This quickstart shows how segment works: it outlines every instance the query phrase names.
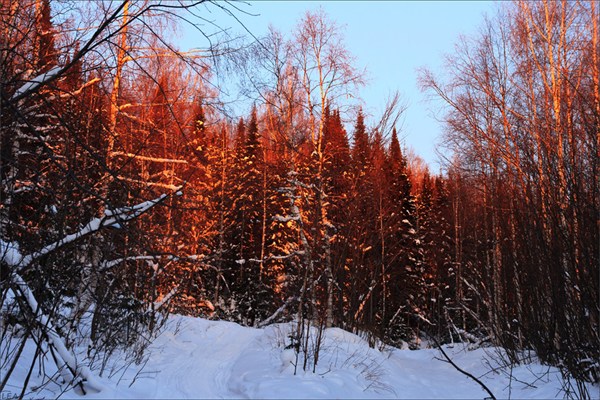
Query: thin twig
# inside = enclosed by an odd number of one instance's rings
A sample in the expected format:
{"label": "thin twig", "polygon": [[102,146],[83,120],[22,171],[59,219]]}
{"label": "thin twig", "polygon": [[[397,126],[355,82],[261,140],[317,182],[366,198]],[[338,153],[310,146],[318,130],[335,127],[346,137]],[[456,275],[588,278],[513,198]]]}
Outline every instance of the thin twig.
{"label": "thin twig", "polygon": [[455,363],[451,359],[442,348],[438,341],[432,336],[428,335],[434,343],[437,348],[442,354],[447,361],[449,363],[457,370],[461,373],[465,375],[473,380],[481,386],[481,388],[485,390],[489,395],[492,400],[496,400],[496,398],[487,386],[480,380],[476,377],[470,373],[462,369]]}

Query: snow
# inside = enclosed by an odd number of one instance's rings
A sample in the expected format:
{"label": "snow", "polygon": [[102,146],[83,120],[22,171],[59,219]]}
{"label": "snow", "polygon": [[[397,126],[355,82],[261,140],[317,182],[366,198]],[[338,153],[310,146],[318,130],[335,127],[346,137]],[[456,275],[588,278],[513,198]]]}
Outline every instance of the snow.
{"label": "snow", "polygon": [[18,264],[22,258],[22,256],[19,250],[19,245],[15,242],[6,242],[0,239],[0,261],[4,261],[8,266],[13,266]]}
{"label": "snow", "polygon": [[49,71],[41,74],[23,84],[13,95],[10,100],[13,100],[29,92],[33,91],[39,86],[53,77],[61,71],[61,67],[54,67]]}
{"label": "snow", "polygon": [[[286,347],[291,324],[276,324],[260,329],[243,327],[234,323],[171,315],[164,330],[149,348],[147,362],[140,365],[130,365],[110,379],[105,374],[98,384],[102,391],[83,396],[70,389],[61,398],[202,398],[484,398],[488,395],[473,381],[458,372],[449,364],[440,360],[441,356],[436,349],[402,350],[393,348],[371,349],[362,338],[338,328],[331,328],[326,330],[319,363],[315,373],[299,370],[294,376],[295,353]],[[563,398],[561,375],[557,369],[532,363],[514,367],[512,371],[500,368],[494,360],[500,350],[493,348],[470,350],[464,345],[445,346],[446,351],[457,365],[481,379],[498,398]],[[25,347],[23,358],[5,389],[18,394],[34,351],[33,343]],[[52,384],[37,392],[28,392],[25,397],[56,398],[62,389]],[[30,382],[30,387],[40,384],[35,371]],[[590,395],[598,394],[598,387],[590,386]]]}

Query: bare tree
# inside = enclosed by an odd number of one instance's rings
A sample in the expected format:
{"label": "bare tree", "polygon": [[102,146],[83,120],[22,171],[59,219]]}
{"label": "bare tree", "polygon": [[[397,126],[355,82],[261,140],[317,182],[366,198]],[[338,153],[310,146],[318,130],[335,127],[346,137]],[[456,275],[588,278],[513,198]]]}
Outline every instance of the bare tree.
{"label": "bare tree", "polygon": [[[468,234],[462,225],[462,240],[470,235],[483,243],[475,262],[483,265],[484,276],[468,278],[463,274],[463,282],[478,294],[488,314],[486,323],[498,343],[511,350],[512,361],[519,361],[519,349],[532,345],[541,357],[550,362],[566,365],[570,373],[582,380],[594,380],[598,373],[594,366],[583,366],[574,360],[590,358],[598,338],[598,307],[593,305],[598,294],[598,285],[583,283],[598,280],[597,264],[598,230],[584,215],[597,209],[596,173],[598,125],[596,108],[597,78],[591,71],[597,69],[598,11],[592,2],[519,2],[503,5],[495,19],[486,21],[479,35],[462,41],[447,62],[453,76],[445,85],[425,71],[421,76],[423,86],[441,98],[447,106],[446,140],[460,162],[453,170],[478,186],[477,207],[481,213],[480,225]],[[480,314],[464,304],[466,310],[473,316]],[[460,250],[460,262],[464,264],[464,249]]]}
{"label": "bare tree", "polygon": [[340,30],[333,21],[329,20],[323,11],[319,10],[315,13],[307,12],[300,23],[295,34],[294,51],[306,100],[305,104],[309,120],[310,134],[316,166],[313,176],[316,202],[315,224],[317,236],[313,238],[314,246],[323,249],[325,254],[324,269],[327,285],[325,325],[329,328],[333,322],[333,306],[334,274],[331,263],[331,250],[332,226],[328,218],[327,197],[324,182],[324,172],[325,156],[323,136],[325,109],[328,105],[335,103],[343,96],[348,96],[357,88],[364,83],[364,73],[355,70],[352,57],[343,44]]}

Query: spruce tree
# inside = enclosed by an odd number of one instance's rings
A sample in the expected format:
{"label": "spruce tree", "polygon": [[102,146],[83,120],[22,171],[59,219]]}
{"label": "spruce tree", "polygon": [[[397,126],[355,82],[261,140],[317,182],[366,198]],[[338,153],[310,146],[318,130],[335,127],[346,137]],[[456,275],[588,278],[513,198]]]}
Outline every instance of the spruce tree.
{"label": "spruce tree", "polygon": [[370,329],[373,315],[371,306],[374,287],[376,281],[373,271],[373,249],[372,242],[375,225],[373,224],[375,211],[374,206],[374,197],[372,177],[372,164],[370,143],[364,120],[364,116],[361,109],[358,113],[354,131],[354,141],[352,149],[350,199],[348,209],[348,227],[349,256],[351,264],[347,278],[347,296],[350,300],[349,308],[355,325],[355,329]]}
{"label": "spruce tree", "polygon": [[237,255],[235,262],[238,266],[235,281],[235,290],[238,301],[238,309],[241,314],[241,322],[252,325],[258,322],[270,309],[271,299],[266,299],[271,289],[262,279],[266,243],[262,225],[266,224],[265,217],[265,208],[268,194],[265,190],[265,182],[267,171],[258,123],[257,110],[254,106],[247,124],[244,129],[238,124],[236,143],[244,137],[243,147],[237,149],[236,172],[236,181],[234,209],[238,226],[234,230],[233,244],[236,249]]}
{"label": "spruce tree", "polygon": [[415,200],[411,192],[412,185],[408,175],[407,162],[401,150],[395,127],[392,133],[389,151],[390,157],[389,198],[391,213],[389,224],[390,244],[388,253],[391,260],[388,270],[389,278],[389,309],[386,333],[386,340],[396,343],[399,339],[410,341],[414,339],[415,330],[418,325],[418,316],[422,287],[421,262],[422,254],[416,232]]}
{"label": "spruce tree", "polygon": [[35,25],[37,35],[35,44],[37,52],[33,67],[39,73],[46,72],[58,64],[57,58],[58,54],[55,47],[55,36],[54,27],[51,18],[51,13],[50,0],[42,0],[36,7],[36,21]]}

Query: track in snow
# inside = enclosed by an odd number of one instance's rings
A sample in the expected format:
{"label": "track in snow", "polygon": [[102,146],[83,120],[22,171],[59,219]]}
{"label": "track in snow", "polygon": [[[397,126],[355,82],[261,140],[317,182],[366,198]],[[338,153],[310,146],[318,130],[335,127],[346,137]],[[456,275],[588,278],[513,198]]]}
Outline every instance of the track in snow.
{"label": "track in snow", "polygon": [[[232,393],[228,385],[232,370],[238,357],[262,331],[257,330],[252,334],[248,334],[248,329],[233,323],[208,321],[204,320],[185,319],[180,326],[177,334],[167,332],[160,336],[150,350],[152,355],[145,369],[157,371],[153,383],[157,386],[154,394],[155,398],[205,398],[240,397],[243,393]],[[155,370],[154,366],[160,366],[160,370]],[[239,334],[242,329],[245,334]]]}

